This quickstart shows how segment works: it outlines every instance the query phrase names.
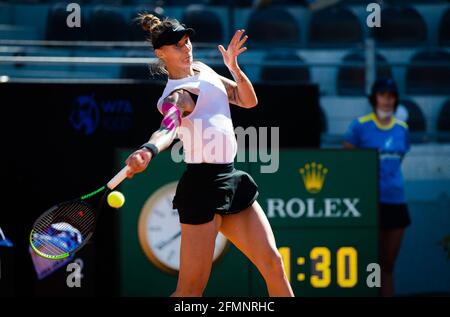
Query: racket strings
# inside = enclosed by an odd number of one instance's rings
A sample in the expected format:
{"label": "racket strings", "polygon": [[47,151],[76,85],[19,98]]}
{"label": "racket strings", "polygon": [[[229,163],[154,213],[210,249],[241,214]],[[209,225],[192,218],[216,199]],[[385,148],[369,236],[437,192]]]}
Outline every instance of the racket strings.
{"label": "racket strings", "polygon": [[73,209],[66,214],[60,212],[59,215],[48,217],[48,219],[43,221],[41,226],[37,226],[33,237],[35,241],[35,245],[39,245],[39,251],[48,255],[59,255],[73,251],[79,246],[90,231],[89,228],[93,222],[93,219],[88,219],[91,217],[86,217],[84,221],[76,223],[70,220],[70,217],[74,218],[77,211]]}
{"label": "racket strings", "polygon": [[[84,217],[85,214],[90,214],[89,211],[79,206],[74,205],[64,208],[59,208],[50,213],[44,217],[36,224],[35,229],[36,232],[43,233],[47,232],[47,231],[52,224],[60,223],[63,229],[69,229],[71,226],[77,228],[83,228],[86,226],[86,222],[89,222],[91,217]],[[77,222],[77,218],[83,218],[82,222],[79,219]],[[82,216],[78,213],[83,212]]]}
{"label": "racket strings", "polygon": [[69,252],[69,253],[77,249],[92,231],[95,223],[95,213],[92,207],[86,203],[81,202],[63,204],[43,215],[36,223],[33,229],[33,233],[31,241],[35,248],[44,254],[51,256],[57,256]]}

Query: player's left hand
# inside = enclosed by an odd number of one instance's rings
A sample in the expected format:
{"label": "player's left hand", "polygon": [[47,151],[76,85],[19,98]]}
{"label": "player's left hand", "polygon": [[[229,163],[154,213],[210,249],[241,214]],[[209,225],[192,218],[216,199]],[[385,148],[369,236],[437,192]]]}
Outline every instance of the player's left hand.
{"label": "player's left hand", "polygon": [[238,67],[237,60],[237,56],[243,52],[247,50],[247,47],[242,47],[248,38],[248,36],[246,35],[242,37],[245,31],[244,29],[239,29],[241,30],[237,30],[230,42],[226,50],[222,45],[219,45],[218,48],[221,53],[223,57],[224,63],[229,69],[233,69]]}

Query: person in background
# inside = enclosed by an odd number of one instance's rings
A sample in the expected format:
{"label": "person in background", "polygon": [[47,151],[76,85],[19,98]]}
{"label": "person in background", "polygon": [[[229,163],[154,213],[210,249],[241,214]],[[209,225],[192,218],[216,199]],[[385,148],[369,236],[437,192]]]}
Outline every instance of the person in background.
{"label": "person in background", "polygon": [[344,148],[350,149],[357,148],[373,148],[378,150],[379,156],[379,223],[380,227],[379,244],[379,257],[381,269],[381,296],[394,296],[394,278],[393,274],[396,259],[400,249],[405,228],[411,223],[404,191],[404,185],[401,167],[402,160],[410,148],[408,127],[406,123],[397,119],[394,115],[398,105],[399,97],[397,85],[392,78],[380,78],[373,84],[369,98],[373,111],[366,115],[353,120],[345,135]]}

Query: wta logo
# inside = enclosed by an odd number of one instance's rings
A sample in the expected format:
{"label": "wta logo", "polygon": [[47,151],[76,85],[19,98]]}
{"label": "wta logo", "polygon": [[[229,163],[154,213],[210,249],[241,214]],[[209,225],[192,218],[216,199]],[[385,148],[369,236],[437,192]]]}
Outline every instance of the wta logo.
{"label": "wta logo", "polygon": [[99,108],[94,99],[93,96],[79,96],[76,100],[69,119],[72,126],[76,131],[80,132],[85,135],[92,135],[98,127],[100,116]]}
{"label": "wta logo", "polygon": [[127,100],[104,100],[97,102],[92,94],[87,96],[80,96],[75,99],[69,118],[70,123],[73,129],[82,134],[89,136],[93,135],[99,129],[109,132],[119,131],[120,132],[130,130],[133,124],[132,116],[134,111],[131,102]]}

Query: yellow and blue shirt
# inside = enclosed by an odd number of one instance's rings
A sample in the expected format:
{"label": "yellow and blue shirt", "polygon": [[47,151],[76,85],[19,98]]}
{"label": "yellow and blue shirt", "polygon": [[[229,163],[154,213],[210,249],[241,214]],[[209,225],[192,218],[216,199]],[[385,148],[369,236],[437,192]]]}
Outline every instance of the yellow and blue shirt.
{"label": "yellow and blue shirt", "polygon": [[380,195],[380,202],[394,204],[405,203],[405,199],[403,179],[401,168],[401,163],[404,156],[410,149],[408,127],[406,123],[395,118],[392,118],[391,123],[386,126],[382,126],[374,113],[360,117],[354,120],[349,127],[345,135],[345,141],[353,145],[358,148],[373,148],[378,149],[380,161],[379,179]]}

